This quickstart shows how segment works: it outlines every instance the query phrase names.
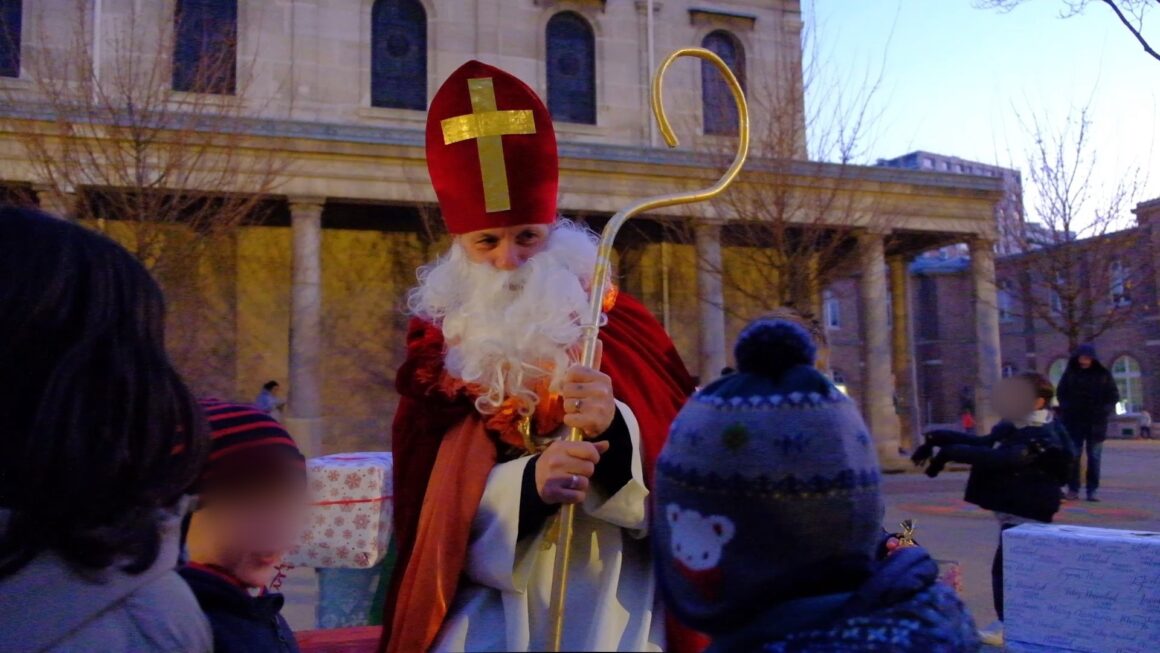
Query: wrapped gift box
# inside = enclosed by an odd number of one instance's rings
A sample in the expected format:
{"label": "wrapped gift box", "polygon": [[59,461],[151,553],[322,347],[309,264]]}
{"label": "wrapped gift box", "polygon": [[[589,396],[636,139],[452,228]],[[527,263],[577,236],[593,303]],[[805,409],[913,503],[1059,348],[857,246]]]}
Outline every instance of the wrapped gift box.
{"label": "wrapped gift box", "polygon": [[371,625],[371,612],[381,575],[381,565],[367,569],[322,568],[318,570],[319,578],[319,596],[317,610],[318,628],[327,629],[366,626]]}
{"label": "wrapped gift box", "polygon": [[298,543],[285,558],[290,565],[324,568],[370,569],[380,563],[386,554],[390,540],[393,509],[392,496],[392,454],[387,452],[339,454],[312,459],[307,464],[312,503],[306,528]]}
{"label": "wrapped gift box", "polygon": [[324,568],[318,569],[319,592],[316,622],[319,628],[326,629],[381,625],[384,603],[395,561],[394,543],[392,542],[388,554],[380,563],[369,569],[354,569]]}
{"label": "wrapped gift box", "polygon": [[1024,525],[1004,532],[1005,634],[1008,651],[1061,651],[1085,653],[1153,653],[1160,643],[1160,533],[1093,528],[1064,525]]}

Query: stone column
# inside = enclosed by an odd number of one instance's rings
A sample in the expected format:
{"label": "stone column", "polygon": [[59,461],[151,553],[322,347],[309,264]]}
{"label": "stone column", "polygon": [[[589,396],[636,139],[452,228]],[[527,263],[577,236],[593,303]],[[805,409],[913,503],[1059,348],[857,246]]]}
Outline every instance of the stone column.
{"label": "stone column", "polygon": [[858,235],[858,243],[861,272],[859,288],[864,327],[864,372],[862,376],[862,392],[865,417],[875,443],[881,464],[885,469],[899,464],[899,425],[893,402],[893,387],[891,334],[888,320],[886,267],[884,233],[865,232]]}
{"label": "stone column", "polygon": [[305,454],[309,457],[321,455],[323,437],[321,383],[321,317],[322,307],[321,242],[322,236],[321,217],[325,198],[291,198],[289,205],[292,225],[292,287],[289,359],[289,385],[287,425]]}
{"label": "stone column", "polygon": [[977,361],[977,376],[975,386],[976,428],[978,433],[987,433],[997,420],[991,407],[992,388],[1001,377],[1001,349],[995,269],[994,241],[977,239],[970,242],[970,250],[976,323]]}
{"label": "stone column", "polygon": [[889,260],[891,302],[892,312],[892,368],[895,388],[896,408],[900,430],[900,442],[903,448],[910,450],[916,446],[915,437],[918,426],[915,422],[915,409],[916,401],[914,375],[911,359],[911,350],[910,295],[908,261],[905,257],[897,256]]}
{"label": "stone column", "polygon": [[36,185],[32,188],[36,194],[38,203],[40,209],[55,216],[66,219],[72,219],[76,213],[76,193],[69,190],[63,189],[50,185]]}
{"label": "stone column", "polygon": [[[641,84],[639,84],[641,117],[641,140],[650,146],[657,146],[651,108],[651,78],[655,71],[650,68],[648,29],[648,0],[636,0],[635,7],[639,17],[639,30],[638,34]],[[658,17],[662,4],[661,0],[653,0],[654,40],[656,36],[655,31],[660,22]],[[659,55],[654,52],[651,63],[654,65],[658,63],[657,58],[664,55]]]}
{"label": "stone column", "polygon": [[721,222],[698,221],[695,227],[695,243],[697,262],[697,287],[700,310],[700,349],[699,372],[701,383],[705,384],[717,377],[726,364],[724,295],[722,281]]}

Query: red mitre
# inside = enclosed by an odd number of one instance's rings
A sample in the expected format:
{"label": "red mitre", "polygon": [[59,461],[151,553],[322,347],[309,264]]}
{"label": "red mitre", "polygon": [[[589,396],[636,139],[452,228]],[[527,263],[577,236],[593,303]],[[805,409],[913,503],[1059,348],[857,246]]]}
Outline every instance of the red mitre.
{"label": "red mitre", "polygon": [[429,172],[448,231],[455,235],[485,229],[530,224],[550,224],[555,221],[558,189],[558,156],[554,131],[548,110],[530,87],[511,74],[473,59],[457,69],[443,84],[432,100],[426,125],[426,153]]}

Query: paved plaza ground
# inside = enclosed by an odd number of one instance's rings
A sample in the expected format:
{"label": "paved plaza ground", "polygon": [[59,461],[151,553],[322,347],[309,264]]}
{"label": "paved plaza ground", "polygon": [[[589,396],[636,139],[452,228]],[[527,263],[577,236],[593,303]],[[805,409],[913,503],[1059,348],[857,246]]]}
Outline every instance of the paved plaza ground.
{"label": "paved plaza ground", "polygon": [[[998,527],[992,515],[963,502],[961,498],[967,476],[966,472],[945,472],[936,479],[913,473],[890,475],[885,478],[887,505],[886,527],[890,528],[907,518],[917,521],[916,539],[937,558],[958,561],[962,567],[965,599],[980,626],[988,625],[995,617],[991,599],[990,568],[997,540]],[[1160,441],[1109,441],[1105,448],[1103,485],[1100,503],[1077,502],[1066,504],[1056,522],[1100,527],[1160,531]],[[296,628],[311,628],[314,596],[312,572],[296,572],[286,588],[289,601],[286,612]]]}
{"label": "paved plaza ground", "polygon": [[[888,528],[909,517],[917,522],[916,539],[938,559],[958,560],[962,566],[965,600],[982,627],[995,619],[991,595],[990,568],[998,538],[998,525],[991,514],[961,501],[967,472],[943,473],[935,480],[920,474],[891,475],[886,477],[887,512],[886,523]],[[1103,477],[1099,503],[1068,502],[1057,516],[1056,522],[1097,527],[1160,531],[1160,441],[1110,441],[1105,445]]]}

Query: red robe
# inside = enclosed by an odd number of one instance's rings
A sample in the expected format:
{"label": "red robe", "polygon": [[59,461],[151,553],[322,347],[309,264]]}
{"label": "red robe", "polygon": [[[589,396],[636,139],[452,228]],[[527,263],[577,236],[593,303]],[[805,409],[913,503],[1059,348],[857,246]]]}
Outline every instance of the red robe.
{"label": "red robe", "polygon": [[[492,441],[480,442],[485,436],[468,389],[446,384],[443,366],[446,345],[438,327],[418,319],[410,323],[407,340],[408,355],[395,380],[401,398],[393,425],[395,532],[398,560],[385,608],[382,650],[428,649],[446,614],[465,560],[471,521],[496,455]],[[647,483],[651,486],[654,466],[674,417],[694,389],[694,383],[667,334],[647,309],[633,298],[620,293],[599,336],[603,345],[602,371],[611,376],[615,397],[630,407],[640,425],[643,464]],[[690,652],[702,649],[705,641],[669,620],[669,650]],[[436,500],[428,495],[428,481],[434,474],[455,488],[432,487],[432,495],[443,493]],[[396,625],[396,606],[401,594],[405,599]],[[393,626],[400,630],[391,644]]]}

